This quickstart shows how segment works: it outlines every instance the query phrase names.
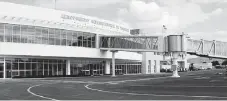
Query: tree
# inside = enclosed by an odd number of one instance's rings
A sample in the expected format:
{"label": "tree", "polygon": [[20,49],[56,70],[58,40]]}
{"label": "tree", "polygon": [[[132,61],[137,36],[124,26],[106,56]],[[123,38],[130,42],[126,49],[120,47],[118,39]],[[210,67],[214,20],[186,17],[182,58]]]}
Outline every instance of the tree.
{"label": "tree", "polygon": [[222,65],[227,65],[227,60],[226,60],[222,62]]}
{"label": "tree", "polygon": [[215,66],[220,65],[219,61],[213,61],[212,64],[212,66]]}

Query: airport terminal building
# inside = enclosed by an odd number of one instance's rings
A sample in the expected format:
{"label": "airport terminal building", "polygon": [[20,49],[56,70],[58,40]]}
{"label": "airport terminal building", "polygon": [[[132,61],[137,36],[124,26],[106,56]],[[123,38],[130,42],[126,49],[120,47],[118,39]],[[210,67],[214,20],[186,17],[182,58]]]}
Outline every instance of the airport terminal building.
{"label": "airport terminal building", "polygon": [[[0,2],[0,73],[0,78],[10,78],[18,76],[23,77],[35,77],[42,76],[46,77],[50,76],[83,75],[107,75],[111,74],[111,62],[112,54],[108,51],[101,51],[99,48],[99,35],[130,35],[130,28],[118,24],[110,21],[108,21],[93,17],[51,9],[30,6],[10,3]],[[142,64],[142,60],[143,56],[142,53],[120,51],[116,53],[116,67],[115,71],[116,75],[129,74],[154,73],[149,69],[143,69]]]}

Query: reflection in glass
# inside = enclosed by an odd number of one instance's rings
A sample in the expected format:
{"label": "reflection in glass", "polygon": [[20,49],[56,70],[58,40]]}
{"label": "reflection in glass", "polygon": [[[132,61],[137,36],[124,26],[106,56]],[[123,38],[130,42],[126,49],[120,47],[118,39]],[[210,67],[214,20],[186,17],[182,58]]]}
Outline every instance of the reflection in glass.
{"label": "reflection in glass", "polygon": [[6,42],[25,43],[44,44],[53,45],[72,46],[86,47],[95,48],[94,44],[95,42],[95,34],[86,32],[75,31],[59,29],[50,28],[34,26],[10,24],[4,24],[0,23],[0,42]]}
{"label": "reflection in glass", "polygon": [[0,42],[4,42],[4,24],[0,23]]}

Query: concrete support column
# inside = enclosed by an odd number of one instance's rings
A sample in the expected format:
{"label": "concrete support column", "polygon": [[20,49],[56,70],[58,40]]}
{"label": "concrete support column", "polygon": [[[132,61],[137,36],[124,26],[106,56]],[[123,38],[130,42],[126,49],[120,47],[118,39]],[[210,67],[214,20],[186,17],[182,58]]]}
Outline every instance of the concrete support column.
{"label": "concrete support column", "polygon": [[99,43],[100,45],[99,40],[100,42],[99,35],[100,34],[96,34],[95,40],[96,38],[95,42],[96,40],[95,44],[96,42],[95,47],[98,48],[99,48]]}
{"label": "concrete support column", "polygon": [[110,74],[110,66],[111,62],[109,61],[105,61],[105,74]]}
{"label": "concrete support column", "polygon": [[71,64],[69,59],[68,61],[67,59],[66,64],[66,75],[71,75],[71,71],[70,64]]}
{"label": "concrete support column", "polygon": [[3,77],[5,80],[6,76],[6,65],[5,58],[4,56],[3,65]]}
{"label": "concrete support column", "polygon": [[189,66],[188,65],[187,58],[187,54],[184,54],[183,58],[184,64],[184,70],[188,70]]}
{"label": "concrete support column", "polygon": [[180,77],[178,73],[178,68],[177,70],[178,66],[178,62],[177,64],[178,56],[179,54],[177,52],[173,52],[172,57],[172,62],[173,60],[172,64],[171,69],[172,67],[173,73],[172,77]]}
{"label": "concrete support column", "polygon": [[117,76],[115,74],[115,53],[118,51],[111,51],[112,53],[112,77],[113,77]]}
{"label": "concrete support column", "polygon": [[141,73],[143,74],[147,74],[148,72],[147,73],[148,69],[148,62],[146,54],[146,52],[143,52],[142,55],[142,64]]}
{"label": "concrete support column", "polygon": [[156,60],[155,67],[155,73],[160,73],[160,61]]}

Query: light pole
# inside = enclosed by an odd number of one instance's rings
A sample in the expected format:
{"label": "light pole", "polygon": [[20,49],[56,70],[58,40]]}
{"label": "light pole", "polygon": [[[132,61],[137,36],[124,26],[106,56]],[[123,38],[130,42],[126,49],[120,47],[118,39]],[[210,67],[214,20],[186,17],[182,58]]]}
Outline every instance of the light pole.
{"label": "light pole", "polygon": [[162,27],[162,36],[165,37],[166,32],[167,28],[164,24]]}
{"label": "light pole", "polygon": [[162,34],[164,41],[164,49],[165,49],[163,53],[163,61],[167,60],[165,59],[166,51],[167,46],[165,45],[167,44],[166,41],[167,41],[165,37],[166,36],[166,32],[167,28],[164,24],[162,27]]}

